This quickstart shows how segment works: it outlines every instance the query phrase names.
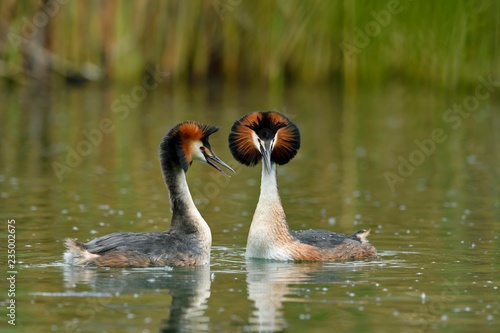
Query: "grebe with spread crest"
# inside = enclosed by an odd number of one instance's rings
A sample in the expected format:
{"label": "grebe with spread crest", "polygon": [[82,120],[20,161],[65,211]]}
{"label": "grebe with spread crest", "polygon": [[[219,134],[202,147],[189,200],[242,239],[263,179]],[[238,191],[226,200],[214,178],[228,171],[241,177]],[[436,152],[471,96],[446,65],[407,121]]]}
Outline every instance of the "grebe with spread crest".
{"label": "grebe with spread crest", "polygon": [[214,154],[209,142],[209,136],[219,130],[218,127],[202,124],[192,121],[185,121],[171,128],[160,143],[159,150],[160,163],[164,178],[170,197],[172,216],[170,228],[164,232],[146,232],[142,233],[124,232],[118,232],[103,236],[85,243],[81,243],[73,239],[66,239],[67,250],[64,255],[66,263],[81,266],[116,267],[130,267],[207,265],[210,260],[210,251],[212,240],[210,228],[201,215],[195,205],[189,190],[185,174],[193,161],[199,161],[207,163],[219,171],[227,175],[220,165],[234,172],[234,170]]}
{"label": "grebe with spread crest", "polygon": [[376,257],[377,252],[374,246],[367,241],[370,230],[361,230],[349,236],[325,230],[311,230],[293,231],[289,228],[279,194],[277,180],[277,165],[283,165],[287,163],[296,155],[300,145],[300,133],[298,127],[285,116],[276,112],[255,112],[245,115],[233,124],[229,137],[229,146],[232,154],[237,161],[248,166],[254,166],[262,159],[262,170],[260,196],[252,221],[247,239],[246,258],[253,258],[284,260],[311,261],[337,261],[370,258]]}

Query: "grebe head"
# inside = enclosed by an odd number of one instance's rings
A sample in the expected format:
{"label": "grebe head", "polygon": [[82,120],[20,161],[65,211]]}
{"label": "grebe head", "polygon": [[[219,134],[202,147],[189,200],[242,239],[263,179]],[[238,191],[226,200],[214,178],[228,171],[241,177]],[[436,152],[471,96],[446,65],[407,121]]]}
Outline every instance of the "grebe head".
{"label": "grebe head", "polygon": [[205,125],[194,121],[185,121],[173,127],[168,133],[163,141],[160,145],[160,155],[167,153],[170,149],[170,154],[174,153],[182,169],[186,172],[193,161],[197,160],[208,164],[224,174],[230,176],[218,166],[220,165],[234,172],[232,168],[216,156],[211,147],[209,141],[209,136],[219,130],[219,127],[209,125]]}
{"label": "grebe head", "polygon": [[285,116],[276,112],[269,111],[267,112],[255,112],[245,115],[233,124],[229,137],[229,145],[231,152],[236,160],[245,165],[251,166],[256,165],[263,157],[263,164],[266,169],[270,169],[271,162],[281,165],[288,163],[296,154],[300,146],[300,133],[296,125]]}

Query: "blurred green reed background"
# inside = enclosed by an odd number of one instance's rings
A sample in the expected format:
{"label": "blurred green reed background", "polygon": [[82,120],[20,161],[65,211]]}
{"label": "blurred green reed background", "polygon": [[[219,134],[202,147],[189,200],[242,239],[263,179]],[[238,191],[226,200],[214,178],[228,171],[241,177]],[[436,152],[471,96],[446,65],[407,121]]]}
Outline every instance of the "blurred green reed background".
{"label": "blurred green reed background", "polygon": [[26,1],[2,0],[0,4],[0,76],[3,81],[18,83],[30,78],[57,80],[78,83],[88,80],[134,82],[142,78],[147,65],[168,72],[170,83],[189,84],[217,81],[232,84],[267,84],[278,87],[291,83],[322,84],[326,83],[381,84],[391,78],[449,88],[475,83],[479,74],[500,75],[500,2],[495,0],[448,0],[432,1],[402,0],[326,1],[279,0],[257,1],[252,0],[122,1],[79,1],[73,0]]}

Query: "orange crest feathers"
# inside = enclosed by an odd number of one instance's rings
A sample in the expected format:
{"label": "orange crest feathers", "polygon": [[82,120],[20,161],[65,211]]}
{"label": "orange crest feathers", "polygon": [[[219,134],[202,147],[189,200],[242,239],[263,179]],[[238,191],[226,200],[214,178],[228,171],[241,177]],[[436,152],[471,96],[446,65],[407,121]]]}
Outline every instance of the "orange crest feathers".
{"label": "orange crest feathers", "polygon": [[180,165],[186,172],[192,161],[190,148],[193,141],[201,141],[209,148],[208,137],[219,130],[219,127],[203,124],[193,121],[185,121],[178,124],[171,128],[164,138],[160,145],[160,156],[165,156],[165,160],[172,158],[166,158],[172,151],[176,152]]}
{"label": "orange crest feathers", "polygon": [[233,124],[229,137],[229,147],[231,152],[236,160],[244,165],[253,166],[257,164],[263,156],[254,142],[254,133],[262,140],[269,140],[274,137],[276,141],[271,156],[271,160],[275,163],[282,165],[288,163],[296,154],[300,146],[300,133],[296,125],[285,116],[276,112],[269,111],[267,112],[253,112],[242,117]]}

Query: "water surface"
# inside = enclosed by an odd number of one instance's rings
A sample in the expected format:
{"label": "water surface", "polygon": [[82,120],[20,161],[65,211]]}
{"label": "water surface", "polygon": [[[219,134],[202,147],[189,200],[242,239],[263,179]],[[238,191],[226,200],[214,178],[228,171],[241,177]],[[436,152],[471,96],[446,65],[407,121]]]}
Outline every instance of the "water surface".
{"label": "water surface", "polygon": [[[191,89],[155,90],[143,100],[129,106],[120,100],[123,94],[131,94],[133,87],[89,87],[78,89],[27,89],[1,92],[0,204],[4,230],[0,231],[6,245],[8,219],[16,220],[16,332],[165,332],[178,330],[192,332],[323,332],[332,330],[342,332],[479,332],[494,331],[500,322],[498,222],[500,218],[499,153],[500,125],[498,93],[483,101],[467,115],[451,121],[444,116],[449,109],[474,94],[474,88],[452,93],[392,84],[384,89],[341,94],[338,88],[295,88],[279,95],[251,88],[245,91]],[[195,201],[213,231],[213,247],[210,267],[192,268],[115,269],[74,268],[62,264],[63,241],[67,236],[84,241],[116,231],[165,231],[170,219],[168,197],[157,161],[157,147],[164,133],[173,125],[187,118],[221,126],[221,131],[210,138],[216,154],[235,168],[237,174],[228,179],[206,165],[194,164],[186,175]],[[244,255],[246,236],[259,193],[260,169],[238,166],[227,149],[227,135],[234,120],[253,110],[273,110],[285,113],[300,127],[302,138],[301,150],[290,163],[278,169],[280,192],[291,229],[320,228],[348,234],[360,229],[372,229],[370,240],[381,253],[376,260],[339,263],[302,263],[246,261]],[[6,327],[7,285],[2,277],[2,327]],[[7,277],[6,246],[0,260]],[[439,143],[432,134],[440,130]]]}

